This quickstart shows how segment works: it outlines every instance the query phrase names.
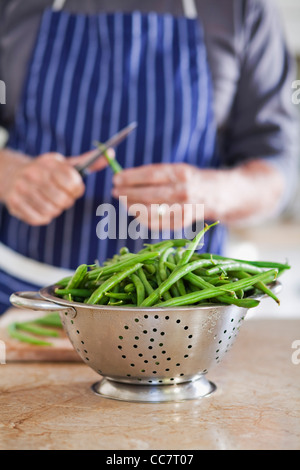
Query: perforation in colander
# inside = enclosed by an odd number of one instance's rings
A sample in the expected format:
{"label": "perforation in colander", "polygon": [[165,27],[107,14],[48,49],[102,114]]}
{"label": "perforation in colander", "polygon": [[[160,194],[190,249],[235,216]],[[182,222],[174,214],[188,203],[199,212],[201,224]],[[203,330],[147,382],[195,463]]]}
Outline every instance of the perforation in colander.
{"label": "perforation in colander", "polygon": [[[88,350],[86,349],[85,342],[84,340],[80,338],[81,333],[80,330],[75,327],[76,329],[76,336],[78,336],[78,340],[76,341],[75,342],[73,338],[69,331],[69,329],[66,322],[64,318],[62,318],[62,324],[65,328],[65,331],[73,347],[81,357],[84,361],[88,363],[90,360]],[[74,319],[70,319],[70,325],[73,326],[75,325]],[[69,316],[68,315],[68,312],[64,313],[65,317]],[[101,371],[98,372],[101,373]]]}
{"label": "perforation in colander", "polygon": [[240,316],[236,318],[231,318],[230,321],[229,326],[225,328],[220,336],[215,335],[214,339],[216,340],[215,359],[216,363],[220,363],[220,362],[223,357],[229,350],[233,345],[239,331],[241,322],[244,320],[245,316]]}
{"label": "perforation in colander", "polygon": [[[172,383],[185,380],[186,363],[190,357],[191,351],[194,345],[193,340],[194,335],[189,326],[184,320],[175,316],[163,315],[152,315],[146,314],[141,318],[135,318],[133,326],[128,322],[123,325],[123,331],[118,337],[118,342],[117,347],[120,353],[120,358],[123,362],[125,367],[129,364],[130,369],[127,373],[125,377],[132,378],[140,382],[150,383]],[[172,332],[175,332],[175,327],[180,341],[180,348],[177,347],[174,355],[174,345],[171,339]],[[141,324],[139,329],[136,324]],[[202,373],[208,372],[203,369]]]}
{"label": "perforation in colander", "polygon": [[128,315],[120,316],[117,322],[111,325],[110,340],[105,349],[108,353],[103,355],[103,350],[96,354],[95,341],[95,335],[91,338],[85,330],[86,324],[83,317],[72,318],[66,313],[62,320],[69,338],[73,346],[85,363],[102,375],[118,381],[151,385],[160,384],[171,384],[189,381],[207,373],[213,363],[219,363],[231,347],[235,340],[245,313],[242,309],[231,316],[226,315],[222,316],[218,310],[211,311],[200,320],[197,314],[188,315],[181,312],[145,313],[137,312],[136,316]]}

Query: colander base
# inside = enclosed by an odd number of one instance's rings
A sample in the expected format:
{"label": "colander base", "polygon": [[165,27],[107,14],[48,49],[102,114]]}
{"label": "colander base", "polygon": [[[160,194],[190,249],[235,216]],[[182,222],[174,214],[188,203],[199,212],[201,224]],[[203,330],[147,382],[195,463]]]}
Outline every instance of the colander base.
{"label": "colander base", "polygon": [[178,384],[170,385],[130,385],[132,384],[118,382],[104,378],[91,386],[94,393],[105,398],[131,402],[157,403],[170,402],[178,402],[206,397],[213,393],[217,388],[215,384],[209,381],[203,376],[202,376],[196,380]]}

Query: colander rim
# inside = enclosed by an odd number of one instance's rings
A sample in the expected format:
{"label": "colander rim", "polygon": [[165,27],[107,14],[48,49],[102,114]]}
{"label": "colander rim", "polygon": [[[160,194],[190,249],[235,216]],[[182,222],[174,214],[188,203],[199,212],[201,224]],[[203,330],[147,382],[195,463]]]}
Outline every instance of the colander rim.
{"label": "colander rim", "polygon": [[[54,290],[59,286],[54,284],[40,289],[39,294],[44,299],[63,306],[77,308],[83,308],[87,310],[111,311],[134,312],[138,311],[143,313],[150,312],[170,312],[175,310],[178,311],[189,311],[203,309],[201,310],[221,309],[228,309],[233,307],[244,308],[233,305],[234,304],[227,305],[219,303],[213,304],[205,304],[188,306],[160,307],[127,307],[103,305],[92,305],[59,298],[53,294]],[[269,285],[269,288],[276,294],[281,292],[282,284],[277,280]],[[264,294],[246,297],[259,300],[268,297]]]}

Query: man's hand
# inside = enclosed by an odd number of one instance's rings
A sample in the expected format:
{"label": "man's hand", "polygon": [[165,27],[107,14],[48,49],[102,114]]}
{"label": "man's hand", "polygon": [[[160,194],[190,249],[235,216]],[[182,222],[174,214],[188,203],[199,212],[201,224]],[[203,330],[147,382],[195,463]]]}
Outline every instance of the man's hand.
{"label": "man's hand", "polygon": [[175,229],[180,229],[184,226],[189,226],[197,217],[196,203],[202,204],[196,196],[197,188],[197,180],[195,180],[195,173],[197,169],[190,165],[183,163],[177,164],[153,164],[125,170],[114,176],[114,183],[113,196],[117,198],[121,196],[126,196],[129,214],[133,215],[130,208],[134,209],[134,213],[139,212],[139,220],[150,228],[161,229],[168,228]]}
{"label": "man's hand", "polygon": [[[34,159],[27,158],[16,160],[18,164],[14,166],[14,155],[11,156],[10,165],[10,170],[7,174],[7,178],[4,182],[4,189],[2,192],[2,200],[5,204],[8,210],[12,215],[33,226],[47,225],[64,211],[74,205],[75,201],[83,195],[85,190],[85,186],[81,177],[74,166],[83,163],[91,152],[76,157],[66,158],[58,153],[46,153]],[[101,156],[89,171],[98,171],[106,167],[107,163],[105,158]]]}
{"label": "man's hand", "polygon": [[[204,209],[204,216],[206,220],[219,220],[224,223],[235,225],[260,221],[271,217],[277,213],[284,189],[284,182],[281,173],[266,160],[258,159],[249,161],[229,169],[201,169],[185,163],[167,164],[152,164],[125,170],[114,176],[113,196],[117,198],[121,196],[127,196],[127,208],[134,207],[135,213],[139,204],[141,208],[141,213],[145,214],[145,206],[148,213],[143,217],[139,216],[139,220],[150,228],[161,228],[168,227],[178,229],[189,225],[197,219],[197,206],[201,204]],[[169,213],[161,214],[158,227],[157,218],[151,216],[151,206],[159,204],[176,205],[171,224]]]}

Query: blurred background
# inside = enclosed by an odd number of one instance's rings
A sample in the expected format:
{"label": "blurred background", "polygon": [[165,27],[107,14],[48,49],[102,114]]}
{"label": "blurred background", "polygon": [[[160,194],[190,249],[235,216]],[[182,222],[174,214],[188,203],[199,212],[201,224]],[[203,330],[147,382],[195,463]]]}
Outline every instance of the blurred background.
{"label": "blurred background", "polygon": [[[248,314],[248,319],[271,318],[300,318],[300,186],[298,183],[298,190],[288,207],[280,217],[273,221],[251,227],[230,229],[226,255],[234,257],[253,260],[258,259],[291,263],[292,269],[282,276],[283,288],[280,295],[281,305],[280,309],[273,300],[267,299],[257,308]],[[296,59],[298,66],[298,79],[300,80],[300,0],[273,0],[281,9],[288,47]],[[5,143],[6,134],[0,127],[0,146]],[[299,133],[300,131],[300,105],[294,105],[298,108],[299,116]],[[294,91],[291,84],[291,99]],[[300,178],[300,163],[299,165],[299,180]]]}
{"label": "blurred background", "polygon": [[[283,289],[280,295],[281,307],[277,306],[274,301],[267,299],[257,308],[248,314],[248,319],[271,318],[300,318],[300,185],[298,182],[298,189],[293,199],[279,219],[257,226],[244,229],[231,229],[226,253],[230,256],[246,259],[260,259],[283,262],[288,261],[293,268],[282,276]],[[281,10],[286,36],[287,44],[298,64],[298,75],[296,79],[300,80],[300,0],[273,0]],[[295,105],[299,114],[299,136],[300,134],[300,105]],[[299,155],[298,174],[300,178],[300,153]],[[291,83],[291,99],[294,90]]]}

